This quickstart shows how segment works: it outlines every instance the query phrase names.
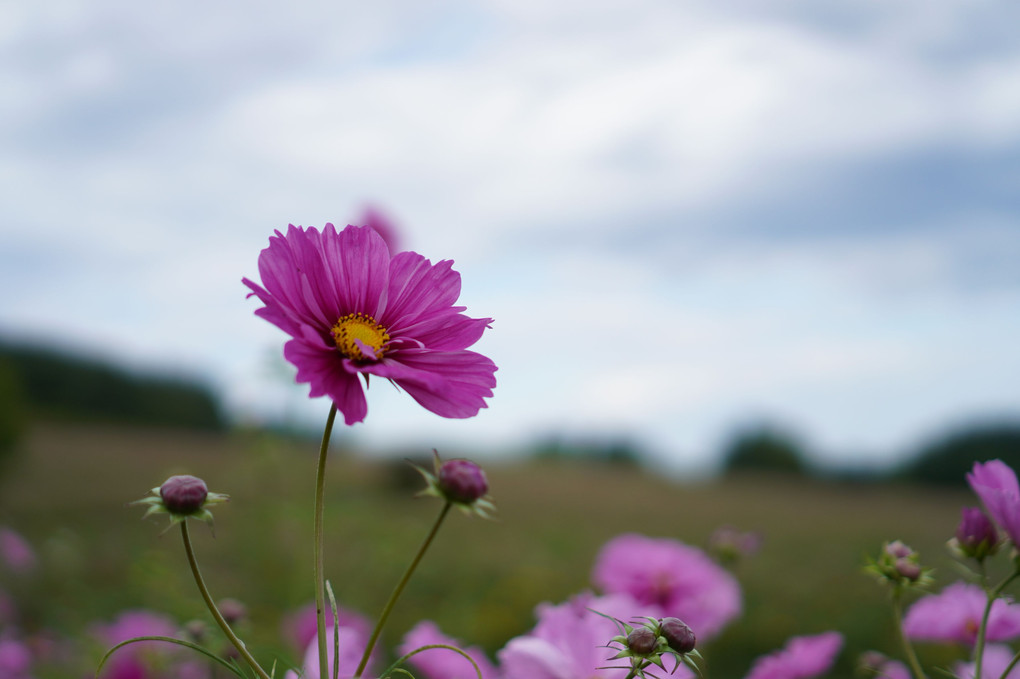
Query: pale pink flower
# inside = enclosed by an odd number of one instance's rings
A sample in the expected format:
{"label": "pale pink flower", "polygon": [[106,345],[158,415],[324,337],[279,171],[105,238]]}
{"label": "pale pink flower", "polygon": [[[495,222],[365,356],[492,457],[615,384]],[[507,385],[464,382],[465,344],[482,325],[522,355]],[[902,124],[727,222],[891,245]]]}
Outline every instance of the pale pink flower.
{"label": "pale pink flower", "polygon": [[[434,622],[425,620],[419,623],[407,633],[398,651],[400,655],[404,655],[424,646],[438,644],[454,646],[466,652],[477,665],[482,674],[483,679],[497,679],[498,671],[482,650],[477,647],[463,648],[459,641],[443,634]],[[425,679],[477,679],[477,675],[470,663],[461,655],[448,649],[439,648],[422,651],[408,660]]]}
{"label": "pale pink flower", "polygon": [[35,568],[37,560],[34,550],[23,536],[9,527],[1,527],[0,532],[0,556],[5,564],[11,571],[21,574],[26,573]]}
{"label": "pale pink flower", "polygon": [[593,582],[608,594],[628,594],[641,604],[658,606],[663,616],[677,617],[689,625],[701,642],[709,640],[742,612],[740,587],[734,577],[699,549],[669,538],[655,539],[636,534],[624,534],[610,540],[598,554],[592,576]]}
{"label": "pale pink flower", "polygon": [[745,679],[806,679],[823,674],[831,668],[843,644],[843,638],[841,634],[829,631],[818,635],[793,637],[787,643],[783,649],[757,659]]}
{"label": "pale pink flower", "polygon": [[[1006,645],[992,644],[985,647],[982,663],[982,679],[999,679],[1010,663],[1014,655],[1014,651]],[[954,674],[961,679],[975,679],[976,663],[958,662],[954,668]],[[1020,679],[1020,665],[1011,670],[1005,679]]]}
{"label": "pale pink flower", "polygon": [[[903,629],[908,638],[921,641],[953,642],[970,645],[974,644],[987,600],[987,596],[981,587],[963,582],[958,582],[944,588],[941,593],[925,596],[912,605],[904,618]],[[1005,599],[1000,598],[993,603],[988,623],[986,637],[988,641],[1006,641],[1020,637],[1020,607]]]}
{"label": "pale pink flower", "polygon": [[[531,633],[512,639],[498,654],[504,679],[624,679],[628,669],[608,669],[628,666],[626,660],[609,660],[615,653],[606,646],[612,638],[621,632],[613,622],[593,610],[627,622],[644,615],[655,616],[655,609],[635,602],[631,596],[620,594],[600,597],[584,594],[560,605],[541,604],[536,611],[539,621]],[[689,679],[693,674],[682,664],[673,676],[679,679]]]}
{"label": "pale pink flower", "polygon": [[[339,631],[339,646],[338,667],[339,677],[351,677],[355,671],[367,644],[368,636],[357,629],[340,626]],[[307,648],[300,675],[292,670],[285,673],[284,679],[320,679],[320,671],[317,639],[313,639]],[[333,627],[328,627],[327,632],[327,653],[329,673],[329,679],[332,679],[334,657],[333,644]],[[376,655],[374,651],[366,668],[366,673],[371,673],[376,663]]]}
{"label": "pale pink flower", "polygon": [[[313,601],[289,613],[283,620],[281,624],[281,634],[283,638],[292,644],[295,649],[304,651],[317,636],[317,624],[316,605]],[[340,629],[351,628],[355,630],[363,637],[367,639],[371,632],[372,625],[370,621],[360,614],[344,607],[338,607],[338,614]],[[331,610],[326,613],[326,623],[328,627],[332,627],[332,614]]]}
{"label": "pale pink flower", "polygon": [[1020,485],[1014,470],[1000,460],[992,460],[985,463],[975,463],[972,471],[965,476],[971,487],[981,500],[990,515],[1008,535],[1015,546],[1020,547]]}
{"label": "pale pink flower", "polygon": [[[122,612],[111,624],[100,624],[93,627],[94,633],[110,647],[133,638],[148,636],[174,636],[177,626],[166,616],[146,610],[130,610]],[[117,650],[109,659],[101,676],[105,679],[134,679],[148,677],[147,657],[170,652],[176,648],[165,642],[145,641],[130,644]]]}

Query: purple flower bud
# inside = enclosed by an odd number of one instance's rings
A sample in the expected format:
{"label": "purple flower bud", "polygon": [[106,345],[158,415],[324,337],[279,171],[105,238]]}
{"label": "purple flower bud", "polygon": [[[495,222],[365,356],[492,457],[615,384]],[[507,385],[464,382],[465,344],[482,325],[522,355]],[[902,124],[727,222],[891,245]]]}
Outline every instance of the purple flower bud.
{"label": "purple flower bud", "polygon": [[678,653],[688,653],[695,649],[696,639],[695,635],[689,626],[678,618],[672,617],[666,617],[659,621],[660,632],[671,649]]}
{"label": "purple flower bud", "polygon": [[957,545],[964,555],[981,560],[993,552],[999,538],[996,530],[990,519],[978,507],[963,507],[962,512],[962,518],[956,532]]}
{"label": "purple flower bud", "polygon": [[656,649],[658,641],[658,636],[652,630],[645,627],[640,627],[633,630],[627,637],[627,647],[632,653],[644,655],[652,653]]}
{"label": "purple flower bud", "polygon": [[922,569],[918,563],[908,558],[898,558],[895,563],[895,570],[902,578],[915,583],[920,577]]}
{"label": "purple flower bud", "polygon": [[177,475],[169,478],[159,489],[159,493],[165,507],[171,514],[188,515],[199,511],[203,506],[208,495],[208,490],[205,482],[196,477],[188,475]]}
{"label": "purple flower bud", "polygon": [[909,557],[914,554],[914,550],[901,541],[897,540],[896,541],[886,544],[884,549],[888,555],[896,559],[903,559]]}
{"label": "purple flower bud", "polygon": [[472,503],[483,497],[488,492],[488,482],[482,469],[476,463],[463,459],[454,459],[443,462],[438,473],[438,488],[448,501],[463,503]]}
{"label": "purple flower bud", "polygon": [[246,608],[242,602],[232,598],[226,598],[219,601],[218,606],[222,616],[228,624],[233,625],[245,618],[247,613]]}

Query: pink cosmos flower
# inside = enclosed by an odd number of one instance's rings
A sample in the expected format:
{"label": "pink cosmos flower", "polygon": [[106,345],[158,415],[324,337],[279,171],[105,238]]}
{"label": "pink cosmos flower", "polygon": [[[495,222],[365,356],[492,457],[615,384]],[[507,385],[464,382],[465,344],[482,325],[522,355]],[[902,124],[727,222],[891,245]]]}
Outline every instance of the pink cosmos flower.
{"label": "pink cosmos flower", "polygon": [[[177,627],[168,617],[145,610],[129,610],[121,613],[113,623],[106,625],[97,625],[93,630],[107,645],[112,646],[132,638],[146,636],[174,636]],[[139,679],[149,676],[146,658],[155,654],[170,652],[174,647],[162,642],[151,641],[134,643],[120,649],[113,654],[107,663],[101,676],[105,679]]]}
{"label": "pink cosmos flower", "polygon": [[[422,621],[406,634],[398,652],[403,655],[423,646],[435,644],[451,645],[462,649],[474,660],[482,674],[483,679],[496,679],[499,672],[479,647],[463,648],[460,642],[443,634],[433,621]],[[408,662],[412,665],[427,679],[477,679],[477,674],[469,662],[462,656],[450,650],[441,648],[426,650],[415,655]]]}
{"label": "pink cosmos flower", "polygon": [[349,425],[364,420],[368,407],[359,376],[387,378],[409,393],[423,407],[445,418],[473,417],[493,393],[496,367],[490,359],[466,349],[478,340],[493,319],[473,319],[463,314],[464,307],[454,306],[460,291],[460,277],[448,259],[434,264],[414,251],[391,255],[384,241],[372,228],[349,226],[338,233],[331,223],[322,230],[290,226],[285,236],[279,230],[259,256],[259,270],[264,288],[246,278],[242,281],[265,306],[254,312],[291,335],[283,354],[298,369],[296,381],[310,383],[310,397],[329,395]]}
{"label": "pink cosmos flower", "polygon": [[0,642],[0,676],[4,679],[30,679],[30,669],[32,662],[32,655],[27,645],[13,638],[2,638]]}
{"label": "pink cosmos flower", "polygon": [[1007,465],[1000,460],[992,460],[985,463],[975,463],[972,472],[967,474],[967,481],[978,496],[991,516],[1009,536],[1015,546],[1020,546],[1020,487],[1015,472]]}
{"label": "pink cosmos flower", "polygon": [[35,567],[37,559],[34,551],[26,540],[19,533],[8,527],[1,527],[0,532],[0,557],[11,571],[21,574],[26,573]]}
{"label": "pink cosmos flower", "polygon": [[[596,611],[626,621],[645,615],[654,615],[654,609],[637,603],[628,595],[614,595],[599,597],[583,594],[561,605],[541,604],[536,610],[539,621],[532,633],[512,639],[498,654],[504,679],[623,679],[627,674],[627,669],[604,669],[608,667],[626,667],[626,660],[609,660],[615,653],[605,645],[620,632],[614,622],[591,611]],[[679,679],[690,679],[694,675],[682,664],[673,676]]]}
{"label": "pink cosmos flower", "polygon": [[[317,640],[317,619],[315,602],[313,601],[292,612],[286,616],[281,624],[281,636],[291,643],[295,649],[304,650],[313,640]],[[367,639],[371,632],[371,622],[358,613],[339,606],[338,611],[340,629],[352,628],[360,634],[363,638]],[[331,623],[331,611],[327,615],[327,624]]]}
{"label": "pink cosmos flower", "polygon": [[[982,663],[982,679],[999,679],[1012,660],[1014,653],[1010,647],[997,644],[993,644],[985,647]],[[976,663],[958,662],[954,668],[954,675],[962,679],[975,679]],[[1020,664],[1012,669],[1006,679],[1020,679]]]}
{"label": "pink cosmos flower", "polygon": [[[338,671],[340,677],[348,677],[352,676],[366,647],[369,635],[362,632],[355,628],[339,626],[339,642]],[[306,649],[302,670],[300,674],[291,670],[284,673],[284,679],[320,679],[320,672],[317,640],[313,639]],[[327,651],[329,678],[333,676],[334,653],[333,648],[333,627],[326,629],[328,642]],[[376,676],[372,672],[377,660],[377,653],[373,652],[366,669],[366,676]]]}
{"label": "pink cosmos flower", "polygon": [[701,643],[710,639],[741,612],[741,592],[736,580],[702,551],[672,539],[655,539],[636,534],[623,534],[609,541],[598,554],[592,576],[593,582],[608,594],[623,593],[630,595],[641,604],[660,607],[662,615],[677,617],[689,625]]}
{"label": "pink cosmos flower", "polygon": [[[970,645],[975,643],[987,597],[981,587],[963,582],[958,582],[944,588],[939,594],[925,596],[913,604],[904,618],[903,629],[908,638],[921,641],[955,642]],[[993,603],[987,627],[987,641],[1006,641],[1020,637],[1020,607],[1005,599],[1000,598]]]}
{"label": "pink cosmos flower", "polygon": [[757,659],[745,679],[805,679],[823,674],[830,669],[843,643],[843,636],[837,632],[830,631],[818,635],[794,637],[789,640],[783,649]]}

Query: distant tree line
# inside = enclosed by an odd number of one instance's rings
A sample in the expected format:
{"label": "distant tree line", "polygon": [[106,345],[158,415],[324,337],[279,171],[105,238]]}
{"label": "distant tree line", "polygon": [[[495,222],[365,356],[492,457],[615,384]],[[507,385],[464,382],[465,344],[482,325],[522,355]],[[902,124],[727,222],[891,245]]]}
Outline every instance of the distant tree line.
{"label": "distant tree line", "polygon": [[219,403],[207,387],[183,378],[134,373],[98,360],[73,356],[50,349],[0,342],[0,412],[16,414],[12,422],[4,423],[4,416],[0,415],[0,447],[6,437],[14,437],[27,420],[42,418],[73,420],[93,420],[144,425],[154,425],[211,430],[224,429],[225,423]]}

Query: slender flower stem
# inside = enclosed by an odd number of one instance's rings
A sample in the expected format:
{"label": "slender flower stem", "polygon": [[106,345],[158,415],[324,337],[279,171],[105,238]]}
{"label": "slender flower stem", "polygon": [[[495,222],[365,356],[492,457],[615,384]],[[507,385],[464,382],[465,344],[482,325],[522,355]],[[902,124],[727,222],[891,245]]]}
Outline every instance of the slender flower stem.
{"label": "slender flower stem", "polygon": [[974,676],[978,678],[982,677],[982,671],[983,657],[986,639],[987,627],[991,610],[995,601],[1006,586],[1020,575],[1020,566],[1015,566],[1014,571],[992,590],[988,592],[988,599],[984,610],[975,645],[975,672]]}
{"label": "slender flower stem", "polygon": [[271,679],[270,675],[264,671],[247,649],[243,641],[237,637],[216,606],[205,584],[197,563],[191,543],[188,526],[188,520],[180,521],[184,546],[191,569],[198,588],[207,606],[221,630],[243,658],[261,679]]}
{"label": "slender flower stem", "polygon": [[325,427],[319,453],[316,479],[314,517],[314,570],[318,652],[320,672],[319,676],[325,678],[329,677],[325,617],[325,586],[323,544],[324,540],[323,521],[325,472],[328,447],[337,410],[336,404],[332,403]]}
{"label": "slender flower stem", "polygon": [[1000,679],[1005,679],[1009,675],[1020,660],[1020,653],[1017,653],[1012,659],[1009,664],[1000,676]]}
{"label": "slender flower stem", "polygon": [[902,591],[898,587],[893,594],[893,609],[895,624],[907,660],[915,679],[927,679],[923,671],[912,645],[907,638],[903,628],[903,621],[901,597]]}
{"label": "slender flower stem", "polygon": [[451,506],[451,502],[445,502],[429,533],[420,547],[413,560],[394,589],[380,616],[372,633],[356,671],[354,675],[355,679],[359,679],[366,666],[380,634],[393,608],[425,553],[436,535]]}

